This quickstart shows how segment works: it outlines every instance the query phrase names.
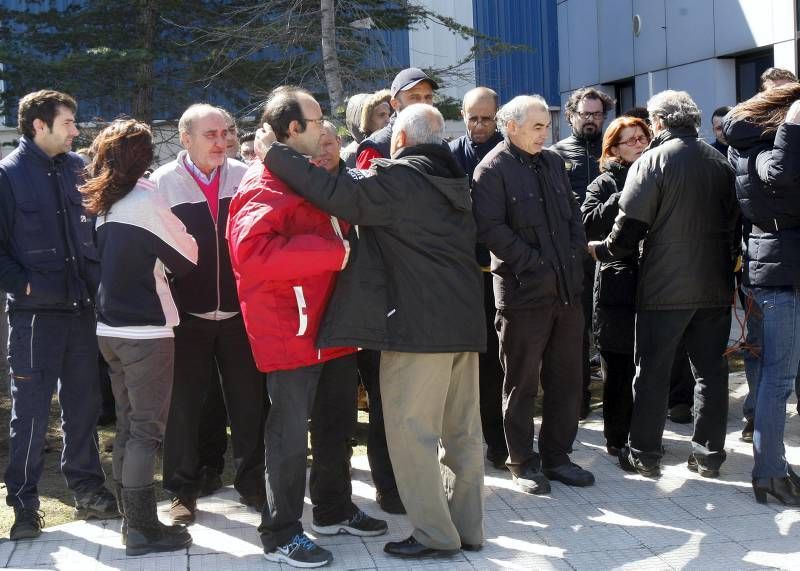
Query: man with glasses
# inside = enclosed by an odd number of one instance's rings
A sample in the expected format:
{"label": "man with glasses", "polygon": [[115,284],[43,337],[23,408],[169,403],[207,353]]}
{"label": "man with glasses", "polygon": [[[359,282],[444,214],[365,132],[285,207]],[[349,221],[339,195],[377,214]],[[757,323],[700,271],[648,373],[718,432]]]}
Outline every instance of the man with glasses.
{"label": "man with glasses", "polygon": [[[490,270],[490,254],[485,245],[479,242],[476,246],[476,256],[484,276],[484,305],[487,321],[487,351],[479,356],[479,369],[480,409],[483,436],[487,446],[486,457],[496,469],[506,469],[505,464],[508,454],[503,428],[502,413],[502,393],[503,371],[498,357],[499,351],[498,340],[494,327],[495,303]],[[495,118],[498,107],[498,94],[487,87],[476,87],[465,94],[461,112],[466,128],[466,134],[450,142],[449,146],[456,160],[468,176],[471,183],[474,170],[487,153],[503,140],[503,136],[497,129]]]}
{"label": "man with glasses", "polygon": [[[594,88],[583,88],[573,92],[569,98],[565,107],[565,116],[572,129],[572,134],[551,147],[563,159],[573,193],[579,205],[583,204],[589,183],[599,176],[599,161],[603,132],[603,127],[606,115],[614,106],[614,100],[606,94]],[[583,346],[583,392],[581,404],[580,418],[584,419],[589,415],[591,394],[590,336],[591,332],[592,297],[595,269],[595,262],[587,255],[584,260],[584,284],[582,300],[585,323]]]}
{"label": "man with glasses", "polygon": [[[371,518],[353,504],[349,464],[349,440],[355,427],[356,367],[355,347],[317,348],[317,333],[340,271],[347,265],[350,253],[347,237],[350,225],[315,208],[261,164],[248,170],[231,205],[227,236],[247,331],[258,368],[267,374],[267,390],[271,405],[265,428],[267,498],[259,528],[266,560],[298,567],[318,567],[333,561],[333,555],[306,536],[300,521],[303,512],[306,477],[307,435],[310,418],[312,461],[309,486],[313,510],[313,529],[316,534],[374,536],[387,532],[387,522]],[[300,154],[319,157],[324,118],[318,102],[305,90],[295,87],[279,87],[270,94],[261,119],[278,140]],[[265,152],[260,138],[256,149]]]}

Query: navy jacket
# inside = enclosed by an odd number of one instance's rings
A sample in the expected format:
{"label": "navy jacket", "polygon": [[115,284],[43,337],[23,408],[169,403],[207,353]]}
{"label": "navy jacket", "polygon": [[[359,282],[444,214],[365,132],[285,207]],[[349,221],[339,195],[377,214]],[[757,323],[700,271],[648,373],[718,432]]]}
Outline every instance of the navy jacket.
{"label": "navy jacket", "polygon": [[[30,139],[23,135],[17,149],[0,162],[0,288],[8,293],[9,310],[52,311],[75,311],[91,306],[99,279],[99,266],[93,231],[94,219],[85,213],[78,187],[84,163],[78,155],[70,152],[51,158]],[[25,293],[30,283],[30,295]]]}
{"label": "navy jacket", "polygon": [[726,118],[723,128],[730,146],[729,159],[736,172],[736,194],[744,218],[752,224],[745,224],[745,239],[743,284],[762,287],[800,287],[800,125],[782,124],[774,134],[763,134],[763,128],[741,119]]}

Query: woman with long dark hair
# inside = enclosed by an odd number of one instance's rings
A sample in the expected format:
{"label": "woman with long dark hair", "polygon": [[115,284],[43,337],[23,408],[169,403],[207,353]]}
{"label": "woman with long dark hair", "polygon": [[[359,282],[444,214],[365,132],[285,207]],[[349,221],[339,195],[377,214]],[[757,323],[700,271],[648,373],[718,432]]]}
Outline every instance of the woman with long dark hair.
{"label": "woman with long dark hair", "polygon": [[[608,453],[616,456],[627,442],[632,410],[632,382],[635,370],[633,355],[634,341],[635,297],[637,281],[637,255],[632,255],[617,261],[601,264],[595,279],[594,296],[593,333],[600,353],[604,379],[603,405],[604,433]],[[623,116],[611,122],[605,132],[600,160],[601,174],[588,186],[586,197],[581,209],[588,240],[603,240],[610,233],[619,210],[618,202],[629,168],[647,146],[651,138],[650,129],[641,118]]]}
{"label": "woman with long dark hair", "polygon": [[98,344],[108,364],[116,403],[117,428],[112,461],[114,481],[123,521],[122,535],[127,555],[176,550],[191,545],[191,537],[184,526],[165,526],[158,521],[153,477],[156,454],[164,434],[172,389],[174,354],[173,327],[178,324],[178,312],[170,291],[166,271],[178,274],[190,271],[197,261],[197,246],[180,221],[172,214],[168,205],[155,191],[153,184],[142,178],[153,159],[152,135],[148,126],[133,120],[118,120],[102,131],[92,145],[93,159],[87,168],[87,182],[81,187],[87,212],[97,216],[96,228],[101,271],[101,278],[96,298]]}
{"label": "woman with long dark hair", "polygon": [[748,317],[749,338],[760,338],[760,356],[748,379],[755,397],[754,415],[752,488],[757,502],[765,503],[769,494],[785,505],[800,506],[800,481],[786,461],[784,442],[786,403],[792,391],[800,362],[800,84],[792,83],[762,92],[734,108],[726,117],[722,128],[729,145],[729,159],[736,170],[736,193],[743,215],[748,222],[745,237],[743,283],[754,303]]}

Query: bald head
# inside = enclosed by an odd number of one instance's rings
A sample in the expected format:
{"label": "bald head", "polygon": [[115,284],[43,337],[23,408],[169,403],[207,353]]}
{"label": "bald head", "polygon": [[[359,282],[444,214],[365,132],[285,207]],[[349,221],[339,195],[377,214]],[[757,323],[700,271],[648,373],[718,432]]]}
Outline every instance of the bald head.
{"label": "bald head", "polygon": [[229,134],[226,116],[219,108],[205,104],[196,104],[189,107],[180,118],[178,125],[181,143],[187,151],[192,162],[203,172],[208,175],[217,167],[221,166],[225,160]]}
{"label": "bald head", "polygon": [[498,101],[497,93],[487,87],[477,87],[465,93],[461,114],[464,120],[467,132],[471,141],[477,144],[484,143],[494,135],[496,128],[495,115],[497,111]]}

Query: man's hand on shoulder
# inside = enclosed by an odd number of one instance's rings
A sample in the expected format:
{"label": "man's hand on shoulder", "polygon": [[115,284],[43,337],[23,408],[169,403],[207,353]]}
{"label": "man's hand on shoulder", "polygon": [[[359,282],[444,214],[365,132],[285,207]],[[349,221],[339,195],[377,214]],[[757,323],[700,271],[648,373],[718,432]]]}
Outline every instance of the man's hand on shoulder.
{"label": "man's hand on shoulder", "polygon": [[254,150],[260,161],[264,161],[269,146],[277,140],[274,132],[270,126],[266,122],[256,131],[254,143]]}

